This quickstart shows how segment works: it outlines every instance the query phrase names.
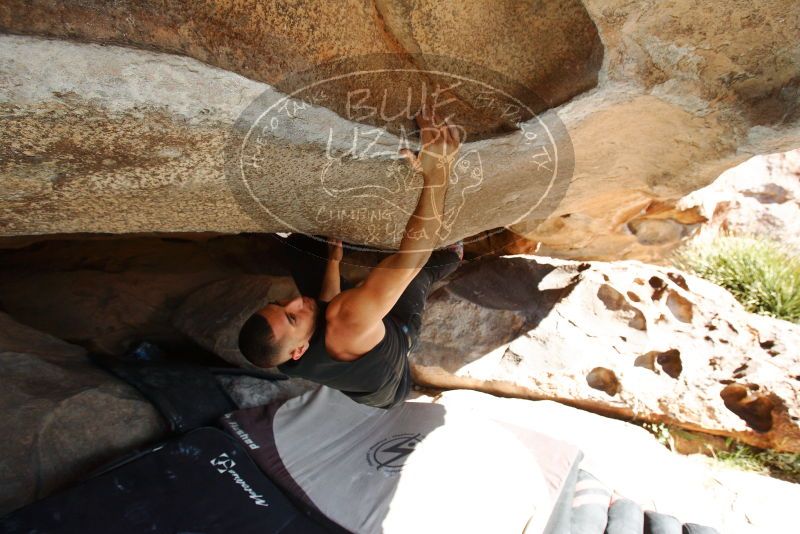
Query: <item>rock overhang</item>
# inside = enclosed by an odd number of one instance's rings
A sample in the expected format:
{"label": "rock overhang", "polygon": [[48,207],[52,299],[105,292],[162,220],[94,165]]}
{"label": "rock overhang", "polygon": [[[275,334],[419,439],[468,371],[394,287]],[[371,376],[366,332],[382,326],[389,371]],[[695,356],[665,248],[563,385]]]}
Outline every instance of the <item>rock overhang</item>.
{"label": "rock overhang", "polygon": [[[271,86],[182,57],[126,48],[8,35],[0,36],[4,69],[10,79],[24,79],[25,84],[7,83],[3,91],[6,114],[4,173],[14,192],[5,211],[5,233],[12,235],[79,232],[228,231],[292,231],[345,236],[355,243],[390,248],[398,244],[408,216],[412,213],[420,185],[407,166],[396,165],[403,138],[381,129],[370,128],[379,135],[363,135],[363,125],[343,118],[327,108],[285,95]],[[549,157],[525,136],[539,127],[548,133],[551,144],[564,144],[567,164],[571,156],[568,136],[555,115],[546,113],[528,122],[536,125],[497,137],[465,143],[459,168],[480,167],[481,174],[462,172],[467,179],[452,184],[448,198],[448,241],[479,233],[487,222],[479,217],[493,212],[491,227],[504,226],[523,216],[522,209],[554,207],[564,189],[548,188],[542,181],[528,180],[525,187],[512,174],[521,167],[531,166],[531,157]],[[269,103],[290,104],[295,111],[272,128]],[[545,168],[542,176],[557,176],[564,187],[571,169],[563,163],[559,169]],[[238,165],[255,153],[259,162],[246,161],[255,174],[238,176]],[[237,134],[258,130],[260,136],[247,148]],[[328,188],[325,172],[344,182]],[[380,194],[361,194],[372,187]],[[483,182],[494,182],[492,189],[482,187]]]}
{"label": "rock overhang", "polygon": [[[454,58],[498,72],[535,91],[565,125],[562,130],[575,150],[565,192],[552,196],[542,208],[525,213],[539,198],[525,187],[539,162],[530,162],[531,150],[520,149],[520,130],[475,114],[467,122],[483,150],[487,186],[469,197],[448,241],[504,226],[541,244],[540,252],[561,257],[599,259],[635,258],[659,262],[702,220],[675,205],[682,196],[705,185],[751,155],[788,150],[798,143],[797,46],[792,32],[799,22],[791,0],[774,0],[761,4],[709,2],[700,13],[689,1],[655,5],[587,0],[582,3],[492,2],[431,7],[433,3],[415,3],[415,10],[402,0],[336,4],[309,1],[291,6],[217,0],[178,6],[92,0],[76,5],[63,2],[7,2],[0,6],[0,27],[9,32],[159,50],[170,64],[186,55],[205,63],[197,72],[214,65],[251,83],[258,79],[291,92],[290,73],[301,73],[332,60],[386,55],[417,68],[413,56]],[[221,177],[218,154],[225,141],[215,127],[192,133],[164,107],[147,105],[127,118],[130,125],[145,119],[163,128],[161,135],[147,125],[140,127],[168,139],[184,138],[195,153],[180,164],[168,158],[104,175],[102,184],[114,183],[114,194],[97,185],[92,189],[111,210],[89,205],[86,176],[74,181],[67,158],[45,158],[34,145],[21,157],[41,160],[40,168],[5,168],[2,177],[10,193],[3,209],[4,234],[15,235],[84,232],[198,232],[287,231],[287,225],[255,221]],[[394,229],[414,205],[413,193],[397,197],[398,215],[376,234],[365,231],[363,219],[348,216],[364,210],[350,202],[333,202],[336,217],[317,222],[311,210],[290,225],[307,232],[335,235],[388,248],[398,245]],[[61,104],[75,95],[51,95],[55,117],[79,122],[81,114],[96,118],[94,131],[118,127],[75,101]],[[280,162],[309,170],[303,158],[314,160],[313,172],[319,173],[319,143],[306,147],[281,147]],[[276,196],[270,209],[292,211],[331,201],[329,196]],[[388,167],[356,160],[347,172],[372,184]],[[104,135],[84,155],[110,148],[125,153],[131,146],[111,147],[112,139],[141,135],[135,127],[122,135]],[[284,169],[271,169],[268,174],[288,190],[303,182]],[[216,103],[241,111],[249,100],[223,83],[221,94],[236,104]],[[190,106],[188,125],[211,124],[215,109],[203,116]],[[193,93],[186,83],[175,83],[170,91],[194,96],[207,87],[202,79]],[[410,119],[403,124],[389,124],[386,133],[408,131]],[[340,113],[347,100],[331,103],[332,114],[346,120]],[[456,99],[464,109],[473,99],[467,90]],[[8,121],[12,141],[22,128]],[[36,126],[37,117],[31,114],[26,128],[48,126]],[[12,122],[27,110],[14,109]],[[179,153],[169,145],[162,155]],[[146,84],[132,76],[127,82]]]}
{"label": "rock overhang", "polygon": [[[441,71],[504,86],[523,99],[534,98],[540,111],[560,104],[596,85],[604,51],[596,26],[581,2],[518,2],[507,0],[469,4],[442,4],[431,1],[411,3],[403,0],[368,2],[352,0],[336,5],[318,1],[302,2],[294,6],[265,2],[217,0],[172,5],[154,1],[112,3],[93,0],[76,5],[68,2],[9,2],[0,11],[0,29],[9,32],[126,46],[184,55],[291,93],[311,78],[361,69],[374,71],[367,84],[360,81],[372,94],[366,100],[374,104],[387,94],[396,99],[390,106],[402,110],[404,97],[395,91],[397,77],[388,71],[405,68],[414,88],[430,85],[431,72]],[[465,88],[451,90],[460,121],[472,133],[489,136],[511,130],[515,125],[497,113],[482,109],[479,93]],[[349,119],[346,94],[352,88],[347,77],[326,86],[338,97],[330,100],[327,107]],[[406,116],[399,120],[381,121],[389,130],[414,129],[412,117]]]}

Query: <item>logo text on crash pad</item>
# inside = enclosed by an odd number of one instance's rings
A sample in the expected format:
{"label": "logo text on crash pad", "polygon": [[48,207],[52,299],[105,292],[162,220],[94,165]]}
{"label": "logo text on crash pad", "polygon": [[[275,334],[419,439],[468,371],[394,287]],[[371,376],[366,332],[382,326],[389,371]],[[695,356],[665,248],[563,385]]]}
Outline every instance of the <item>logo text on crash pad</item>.
{"label": "logo text on crash pad", "polygon": [[374,467],[376,470],[385,474],[397,474],[402,470],[409,455],[415,451],[416,447],[425,437],[421,434],[418,433],[414,434],[401,434],[392,436],[376,443],[370,448],[367,454],[367,460],[370,466]]}

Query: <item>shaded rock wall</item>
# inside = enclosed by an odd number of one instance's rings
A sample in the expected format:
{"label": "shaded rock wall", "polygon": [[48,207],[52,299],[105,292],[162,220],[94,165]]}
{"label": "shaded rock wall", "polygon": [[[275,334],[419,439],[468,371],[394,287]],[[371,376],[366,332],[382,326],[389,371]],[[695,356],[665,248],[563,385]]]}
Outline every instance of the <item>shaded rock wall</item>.
{"label": "shaded rock wall", "polygon": [[173,324],[173,315],[190,294],[209,283],[239,274],[266,274],[283,275],[272,238],[268,236],[237,236],[200,241],[146,238],[49,241],[14,250],[0,250],[0,307],[21,322],[58,337],[104,353],[121,354],[133,344],[144,339],[178,351],[192,348],[190,340]]}
{"label": "shaded rock wall", "polygon": [[131,387],[89,363],[83,349],[18,323],[4,313],[0,313],[0,423],[4,435],[0,447],[0,516],[79,479],[106,462],[113,460],[137,447],[147,445],[164,436],[166,427],[157,411]]}

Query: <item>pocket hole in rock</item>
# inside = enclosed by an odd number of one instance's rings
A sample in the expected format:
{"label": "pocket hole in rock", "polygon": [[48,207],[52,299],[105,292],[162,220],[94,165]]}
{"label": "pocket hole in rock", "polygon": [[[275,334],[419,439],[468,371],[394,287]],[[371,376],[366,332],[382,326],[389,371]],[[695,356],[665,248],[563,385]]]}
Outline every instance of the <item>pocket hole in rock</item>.
{"label": "pocket hole in rock", "polygon": [[654,276],[649,279],[649,285],[653,288],[653,292],[651,298],[654,302],[660,299],[667,287],[664,281],[658,277]]}
{"label": "pocket hole in rock", "polygon": [[638,356],[634,362],[634,366],[645,368],[655,372],[655,359],[658,352],[656,351],[651,351],[649,352]]}
{"label": "pocket hole in rock", "polygon": [[682,371],[682,363],[679,350],[675,349],[671,349],[666,351],[651,351],[637,357],[634,363],[635,366],[646,368],[655,372],[661,371],[676,380],[680,375]]}
{"label": "pocket hole in rock", "polygon": [[772,412],[775,407],[774,401],[768,395],[753,395],[749,388],[741,384],[734,383],[728,385],[722,389],[720,395],[726,407],[744,421],[749,427],[758,432],[764,433],[770,431],[773,425]]}
{"label": "pocket hole in rock", "polygon": [[674,291],[669,291],[667,302],[667,306],[675,317],[679,320],[685,323],[691,323],[693,315],[693,305],[691,302]]}
{"label": "pocket hole in rock", "polygon": [[683,289],[689,291],[688,285],[684,277],[677,273],[668,273],[667,275],[670,280],[677,285]]}
{"label": "pocket hole in rock", "polygon": [[656,362],[662,369],[665,373],[674,379],[677,379],[680,375],[682,371],[682,363],[680,353],[677,349],[671,349],[659,354],[656,358]]}
{"label": "pocket hole in rock", "polygon": [[647,327],[644,315],[639,309],[631,305],[627,300],[624,295],[609,285],[605,283],[598,288],[597,296],[610,311],[620,312],[623,316],[628,318],[628,326],[640,330],[646,330]]}
{"label": "pocket hole in rock", "polygon": [[614,396],[621,390],[621,385],[615,373],[610,369],[602,367],[597,367],[588,372],[586,379],[589,386],[595,389],[603,391],[610,396]]}

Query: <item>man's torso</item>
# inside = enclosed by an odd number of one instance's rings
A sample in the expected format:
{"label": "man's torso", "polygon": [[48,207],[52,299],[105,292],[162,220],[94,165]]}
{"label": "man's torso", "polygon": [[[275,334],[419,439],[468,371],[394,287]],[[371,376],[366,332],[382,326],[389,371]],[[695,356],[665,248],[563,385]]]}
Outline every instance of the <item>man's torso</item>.
{"label": "man's torso", "polygon": [[388,315],[382,322],[384,333],[380,341],[369,351],[353,361],[340,361],[331,356],[326,347],[326,324],[320,324],[310,342],[309,348],[300,359],[289,361],[277,367],[280,371],[290,376],[305,378],[341,391],[358,402],[378,407],[386,407],[404,398],[410,387],[410,375],[407,356],[408,350],[408,339],[401,326]]}

